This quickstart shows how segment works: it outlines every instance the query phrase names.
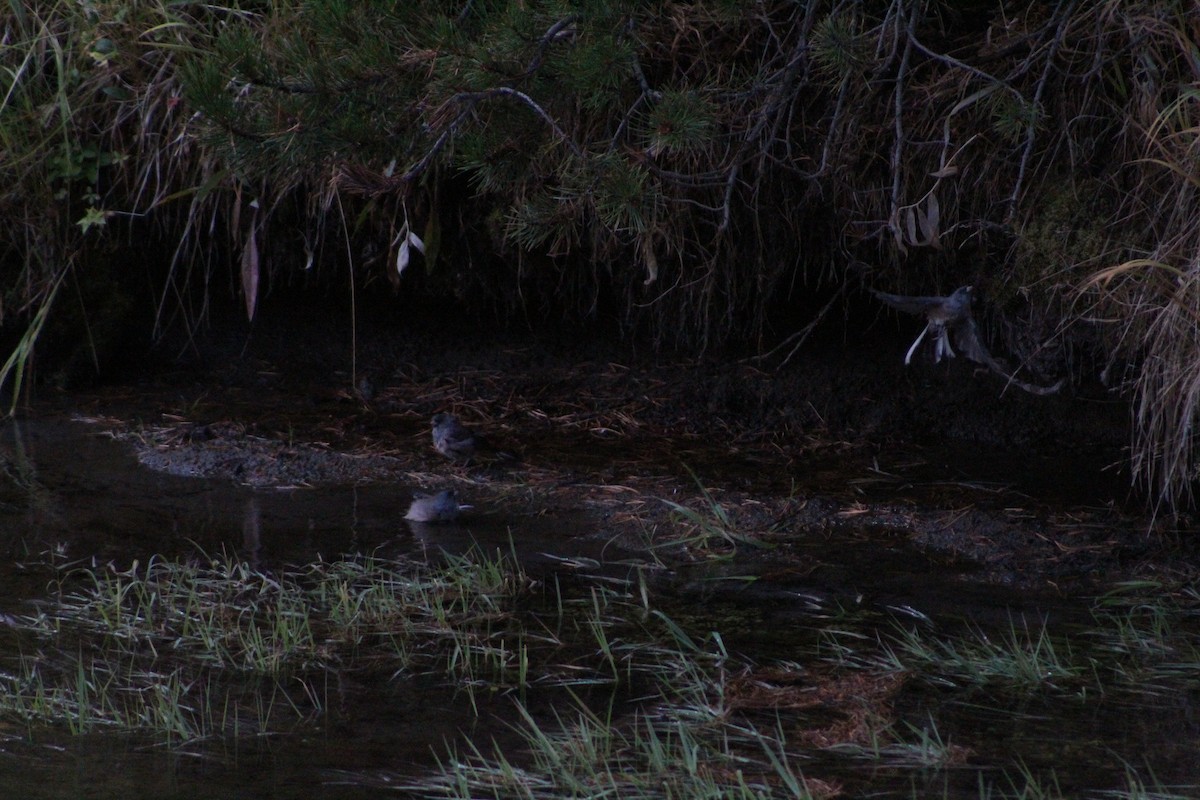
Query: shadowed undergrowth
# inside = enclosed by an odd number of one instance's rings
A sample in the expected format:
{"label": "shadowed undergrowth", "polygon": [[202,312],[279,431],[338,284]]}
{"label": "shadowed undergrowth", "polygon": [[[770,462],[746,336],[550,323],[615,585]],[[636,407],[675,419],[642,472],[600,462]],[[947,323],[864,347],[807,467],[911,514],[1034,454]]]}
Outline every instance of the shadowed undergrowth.
{"label": "shadowed undergrowth", "polygon": [[1196,471],[1193,432],[1199,407],[1195,268],[1197,70],[1189,9],[1176,2],[1016,3],[865,2],[643,4],[605,0],[568,8],[549,2],[498,4],[291,2],[262,6],[41,2],[6,4],[1,119],[0,248],[4,295],[0,318],[10,331],[33,323],[2,374],[10,380],[25,369],[42,325],[67,330],[76,369],[102,373],[132,302],[151,303],[154,332],[204,325],[211,291],[235,291],[251,316],[273,287],[316,284],[414,298],[453,298],[460,308],[505,319],[613,320],[624,333],[699,352],[736,340],[772,346],[802,307],[821,321],[837,301],[865,287],[926,294],[972,283],[985,303],[988,339],[1033,378],[1098,377],[1133,403],[1133,471],[1165,507],[1188,502]]}

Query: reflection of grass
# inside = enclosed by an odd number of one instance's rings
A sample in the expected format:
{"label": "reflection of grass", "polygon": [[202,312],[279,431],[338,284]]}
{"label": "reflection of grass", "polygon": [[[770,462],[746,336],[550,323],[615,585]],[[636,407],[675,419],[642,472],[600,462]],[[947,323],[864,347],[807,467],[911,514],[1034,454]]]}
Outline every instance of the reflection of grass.
{"label": "reflection of grass", "polygon": [[[1078,792],[1064,792],[1053,769],[1046,774],[1040,774],[1023,762],[1019,762],[1013,770],[1005,772],[1000,779],[981,786],[980,797],[986,800],[1063,800],[1076,797]],[[1195,794],[1179,794],[1160,785],[1151,772],[1151,789],[1134,770],[1127,765],[1125,779],[1127,788],[1092,792],[1087,796],[1112,800],[1186,800]],[[1184,787],[1191,790],[1194,786]]]}
{"label": "reflection of grass", "polygon": [[[516,767],[511,757],[475,749],[454,758],[451,772],[422,778],[423,791],[452,794],[459,787],[503,786],[550,798],[577,787],[608,787],[619,796],[752,796],[811,797],[830,793],[828,785],[802,777],[797,767],[807,740],[782,728],[779,717],[796,697],[792,688],[764,693],[763,681],[788,681],[789,670],[751,673],[726,651],[721,634],[689,631],[655,608],[647,587],[590,585],[572,595],[536,584],[507,558],[471,554],[437,566],[363,555],[269,574],[228,556],[181,563],[156,558],[121,569],[110,566],[61,571],[56,599],[36,614],[15,621],[24,646],[32,643],[40,654],[0,674],[0,714],[34,725],[56,724],[72,732],[137,729],[171,742],[285,731],[328,711],[330,676],[343,671],[386,678],[417,674],[441,676],[474,704],[478,691],[513,690],[517,724],[531,753]],[[582,702],[539,719],[525,697],[531,687],[574,686],[596,701],[595,686],[609,687],[621,693],[598,695],[603,714]],[[861,693],[830,677],[816,702],[836,710],[861,705]]]}
{"label": "reflection of grass", "polygon": [[838,743],[827,748],[832,753],[871,761],[891,767],[905,766],[923,768],[934,768],[963,763],[969,750],[944,740],[934,721],[931,717],[923,727],[905,722],[900,730],[891,725],[875,732],[870,743],[862,744],[854,742]]}
{"label": "reflection of grass", "polygon": [[1076,661],[1070,643],[1065,638],[1052,636],[1045,626],[1034,628],[1014,624],[995,638],[979,628],[962,635],[940,634],[929,627],[905,627],[897,624],[881,635],[872,635],[844,627],[822,631],[820,650],[825,660],[845,667],[907,673],[923,681],[944,686],[1000,684],[1014,688],[1030,690],[1042,687],[1056,687],[1063,683],[1076,683],[1092,676],[1094,660]]}
{"label": "reflection of grass", "polygon": [[18,628],[52,655],[22,660],[16,670],[0,675],[0,711],[23,719],[62,723],[75,732],[111,726],[152,731],[173,739],[194,739],[234,729],[261,730],[278,722],[281,712],[298,719],[323,706],[320,676],[351,665],[388,674],[442,673],[459,686],[524,686],[529,678],[528,632],[513,620],[512,599],[528,592],[533,582],[504,558],[488,559],[472,553],[439,567],[367,557],[315,563],[302,570],[272,575],[230,558],[205,559],[204,563],[176,563],[157,558],[122,571],[110,566],[64,572],[58,599],[37,614],[16,620]]}
{"label": "reflection of grass", "polygon": [[[1048,702],[1088,700],[1116,685],[1135,691],[1135,677],[1188,656],[1195,605],[1183,594],[1153,607],[1135,596],[1106,600],[1095,629],[1068,641],[1041,626],[1012,625],[995,636],[976,630],[940,634],[931,620],[903,630],[877,611],[797,614],[795,630],[779,629],[777,642],[794,660],[755,664],[738,655],[733,636],[759,614],[664,614],[650,585],[618,582],[537,583],[508,557],[472,553],[437,564],[361,555],[267,573],[228,556],[178,563],[157,558],[125,568],[60,569],[57,594],[34,615],[8,620],[26,656],[0,662],[0,716],[32,728],[50,723],[72,732],[135,730],[172,743],[290,731],[339,708],[329,695],[339,675],[350,673],[362,687],[420,674],[457,690],[464,705],[507,693],[515,710],[510,721],[522,742],[512,749],[461,740],[431,773],[346,775],[347,782],[438,797],[816,797],[869,794],[867,766],[898,779],[964,767],[967,755],[991,762],[977,735],[955,723],[944,730],[937,699],[965,689],[972,700],[1041,694]],[[1019,768],[1021,753],[1015,749],[980,773],[980,797],[1057,797],[1057,783]],[[914,710],[909,686],[934,684],[933,702]],[[541,712],[547,692],[578,699]],[[1128,797],[1170,797],[1131,784]],[[975,692],[983,684],[999,692]]]}
{"label": "reflection of grass", "polygon": [[999,788],[994,784],[988,788],[984,797],[1000,800],[1058,800],[1064,800],[1065,796],[1061,791],[1057,777],[1052,770],[1047,776],[1038,775],[1026,763],[1018,763],[1014,774],[1006,773],[1003,780],[1009,785],[1007,790]]}
{"label": "reflection of grass", "polygon": [[1113,673],[1124,683],[1146,691],[1155,691],[1157,681],[1181,678],[1194,680],[1200,673],[1200,599],[1194,586],[1176,590],[1155,581],[1134,581],[1119,585],[1100,598],[1095,611],[1096,627],[1087,633],[1098,649],[1114,662]]}
{"label": "reflection of grass", "polygon": [[4,691],[0,699],[0,712],[32,723],[59,723],[75,735],[104,729],[149,730],[169,741],[180,742],[205,738],[242,727],[249,733],[258,733],[279,722],[282,716],[295,720],[319,712],[322,704],[316,686],[306,681],[301,692],[303,709],[275,679],[248,680],[234,686],[220,681],[216,676],[189,674],[185,667],[177,667],[167,673],[156,672],[132,659],[105,661],[80,659],[73,661],[65,659],[52,663],[43,659],[23,658],[16,673],[0,676]]}
{"label": "reflection of grass", "polygon": [[1087,675],[1089,666],[1073,662],[1070,643],[1055,640],[1044,626],[1033,630],[1013,625],[995,640],[980,629],[965,636],[939,639],[911,628],[899,628],[884,648],[884,659],[899,669],[914,670],[928,680],[949,685],[1002,683],[1028,689],[1077,681]]}
{"label": "reflection of grass", "polygon": [[563,711],[555,711],[550,722],[540,721],[519,703],[515,727],[525,744],[516,757],[472,745],[450,754],[436,773],[405,781],[390,776],[380,784],[424,795],[454,798],[496,797],[553,798],[569,797],[674,798],[813,798],[837,795],[837,787],[819,780],[806,779],[798,769],[796,751],[778,724],[766,729],[735,713],[725,654],[718,638],[701,647],[676,628],[671,633],[679,650],[664,642],[628,647],[626,656],[637,658],[650,685],[639,713],[619,719],[596,711],[581,701]]}
{"label": "reflection of grass", "polygon": [[832,796],[838,792],[829,784],[804,779],[790,759],[778,730],[764,732],[752,726],[737,726],[668,715],[640,717],[627,725],[618,725],[580,705],[568,712],[557,714],[550,727],[543,725],[520,706],[518,729],[529,753],[517,764],[501,753],[491,754],[472,746],[465,755],[456,753],[443,763],[440,773],[401,787],[421,794],[451,798],[520,797],[535,800],[567,797],[672,798],[811,798]]}
{"label": "reflection of grass", "polygon": [[72,570],[62,578],[58,607],[27,619],[27,628],[46,634],[70,632],[78,636],[100,637],[105,651],[133,655],[146,648],[208,667],[274,677],[303,668],[327,666],[363,644],[377,647],[382,639],[398,652],[405,652],[403,638],[433,634],[452,641],[464,631],[484,628],[500,615],[501,597],[525,590],[529,581],[503,559],[491,560],[476,555],[459,558],[438,571],[409,563],[361,557],[335,562],[318,562],[301,571],[272,575],[230,558],[209,559],[206,563],[179,563],[153,558],[144,566],[136,562],[126,571],[110,568]]}
{"label": "reflection of grass", "polygon": [[[949,742],[932,714],[918,724],[898,717],[892,708],[897,695],[909,682],[925,682],[949,689],[990,685],[1004,690],[1001,695],[1039,693],[1062,697],[1062,688],[1082,689],[1071,698],[1085,699],[1106,691],[1101,676],[1123,678],[1113,667],[1126,660],[1119,652],[1111,662],[1041,625],[1014,624],[995,636],[977,629],[955,634],[935,634],[930,623],[916,630],[892,627],[886,635],[870,634],[869,615],[843,615],[827,630],[806,662],[750,668],[729,655],[719,635],[699,641],[653,609],[648,618],[663,628],[654,642],[601,643],[605,663],[638,663],[650,686],[636,715],[617,719],[583,705],[541,720],[519,705],[517,726],[525,748],[501,752],[473,745],[451,753],[437,773],[413,779],[390,776],[380,784],[448,798],[499,797],[814,797],[843,792],[843,787],[801,774],[818,771],[806,757],[819,752],[822,765],[833,760],[852,765],[837,774],[861,775],[862,760],[889,771],[908,771],[928,777],[933,771],[964,767],[974,750]],[[979,773],[979,798],[1065,798],[1054,772],[1035,772],[1015,753],[977,753],[983,759],[1008,759]],[[1149,791],[1131,771],[1128,792],[1114,791],[1109,796],[1125,798],[1177,798],[1161,788]],[[835,665],[821,666],[820,654]]]}
{"label": "reflection of grass", "polygon": [[691,473],[703,497],[703,507],[700,511],[670,500],[662,500],[672,511],[677,521],[684,524],[689,530],[687,534],[667,542],[666,546],[683,546],[711,552],[715,547],[731,550],[743,545],[759,548],[766,547],[765,543],[739,532],[736,524],[727,510],[712,495],[695,474]]}
{"label": "reflection of grass", "polygon": [[[1108,798],[1115,800],[1188,800],[1196,795],[1178,793],[1171,788],[1162,786],[1150,770],[1150,785],[1130,766],[1126,764],[1126,789],[1097,793],[1097,797]],[[1195,786],[1178,788],[1194,790]]]}

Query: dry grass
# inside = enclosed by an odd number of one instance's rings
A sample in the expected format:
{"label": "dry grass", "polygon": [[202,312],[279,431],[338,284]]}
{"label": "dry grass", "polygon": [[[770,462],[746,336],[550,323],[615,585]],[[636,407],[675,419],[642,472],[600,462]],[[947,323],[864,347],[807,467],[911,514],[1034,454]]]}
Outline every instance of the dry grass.
{"label": "dry grass", "polygon": [[1200,211],[1200,94],[1194,87],[1200,80],[1200,68],[1193,59],[1194,43],[1187,21],[1140,14],[1132,20],[1154,43],[1144,56],[1143,69],[1161,68],[1177,76],[1179,83],[1139,80],[1127,131],[1131,182],[1121,211],[1132,257],[1087,275],[1078,289],[1087,314],[1103,318],[1112,334],[1106,375],[1112,384],[1128,391],[1133,399],[1132,465],[1135,477],[1153,493],[1156,509],[1168,510],[1191,505],[1197,473],[1196,426],[1200,418],[1200,229],[1194,223]]}
{"label": "dry grass", "polygon": [[[716,2],[664,5],[615,24],[605,14],[561,16],[553,5],[521,4],[462,23],[436,4],[337,15],[317,4],[278,4],[265,14],[228,6],[146,3],[130,8],[46,0],[13,8],[0,54],[8,79],[0,106],[0,186],[0,254],[4,271],[0,324],[24,324],[69,286],[86,316],[118,305],[78,287],[147,269],[157,302],[156,330],[204,321],[211,287],[224,285],[244,296],[251,315],[272,279],[318,276],[336,285],[386,291],[389,284],[460,295],[475,308],[590,318],[607,302],[625,329],[698,350],[730,341],[772,342],[772,311],[805,304],[821,285],[920,291],[973,282],[994,311],[988,338],[1021,365],[1056,378],[1071,364],[1080,373],[1093,361],[1130,365],[1113,383],[1134,398],[1134,471],[1166,507],[1190,501],[1198,397],[1196,175],[1197,108],[1194,23],[1183,8],[1105,1],[1038,6],[1003,4],[985,14],[912,0],[829,7],[820,3],[766,3],[749,12]],[[420,231],[428,246],[423,269],[395,270],[399,231]],[[631,423],[616,417],[579,424],[596,435]],[[34,336],[24,342],[2,378],[27,365]],[[322,47],[347,55],[313,69]],[[392,110],[369,127],[362,108]],[[465,174],[474,191],[442,190]],[[331,97],[354,112],[338,119]],[[136,264],[125,263],[129,246],[140,247]]]}

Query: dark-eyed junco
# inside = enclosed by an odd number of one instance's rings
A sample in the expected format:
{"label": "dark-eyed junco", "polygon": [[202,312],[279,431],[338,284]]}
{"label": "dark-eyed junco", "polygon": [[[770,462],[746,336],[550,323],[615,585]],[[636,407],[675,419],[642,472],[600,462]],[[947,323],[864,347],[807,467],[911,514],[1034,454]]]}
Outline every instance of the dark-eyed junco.
{"label": "dark-eyed junco", "polygon": [[925,315],[928,323],[911,345],[905,356],[905,364],[909,364],[915,351],[927,334],[932,334],[934,339],[934,360],[939,363],[943,356],[952,357],[956,355],[951,346],[951,337],[965,357],[978,363],[991,366],[994,360],[979,340],[977,328],[971,312],[973,287],[964,285],[948,296],[902,296],[871,290],[883,302],[903,312]]}
{"label": "dark-eyed junco", "polygon": [[429,495],[422,493],[414,493],[414,498],[405,516],[406,520],[425,523],[451,522],[458,518],[460,512],[472,508],[468,505],[460,504],[456,490],[445,490],[433,495]]}
{"label": "dark-eyed junco", "polygon": [[450,459],[464,462],[469,461],[475,455],[477,443],[476,437],[469,429],[462,425],[455,415],[447,413],[438,413],[432,419],[432,436],[434,445],[438,452]]}
{"label": "dark-eyed junco", "polygon": [[971,361],[985,366],[1017,387],[1033,394],[1044,395],[1055,393],[1065,385],[1065,378],[1049,386],[1041,386],[1020,380],[993,356],[980,339],[971,308],[973,288],[964,285],[948,296],[902,296],[871,290],[883,302],[904,312],[925,315],[927,323],[910,347],[905,356],[905,365],[909,364],[915,351],[927,334],[932,333],[934,338],[934,360],[939,362],[943,356],[954,357],[955,353],[951,346],[951,338],[962,354]]}

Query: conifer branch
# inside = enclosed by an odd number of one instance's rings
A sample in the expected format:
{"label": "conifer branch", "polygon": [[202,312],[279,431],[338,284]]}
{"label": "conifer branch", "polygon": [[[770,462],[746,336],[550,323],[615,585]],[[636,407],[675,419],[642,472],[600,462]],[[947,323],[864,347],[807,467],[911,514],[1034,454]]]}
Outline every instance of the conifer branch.
{"label": "conifer branch", "polygon": [[578,14],[571,14],[553,24],[540,39],[534,56],[527,66],[523,77],[528,77],[535,73],[543,63],[546,51],[551,44],[571,35],[571,31],[568,30],[578,18]]}
{"label": "conifer branch", "polygon": [[1060,20],[1044,62],[1042,73],[1036,85],[1032,102],[1033,111],[1028,121],[1025,140],[1017,176],[1013,189],[1008,201],[1008,212],[1006,222],[1010,221],[1018,208],[1017,204],[1024,182],[1025,175],[1035,142],[1038,122],[1037,113],[1042,101],[1043,93],[1051,73],[1057,53],[1072,19],[1075,3],[1071,2],[1062,7]]}

